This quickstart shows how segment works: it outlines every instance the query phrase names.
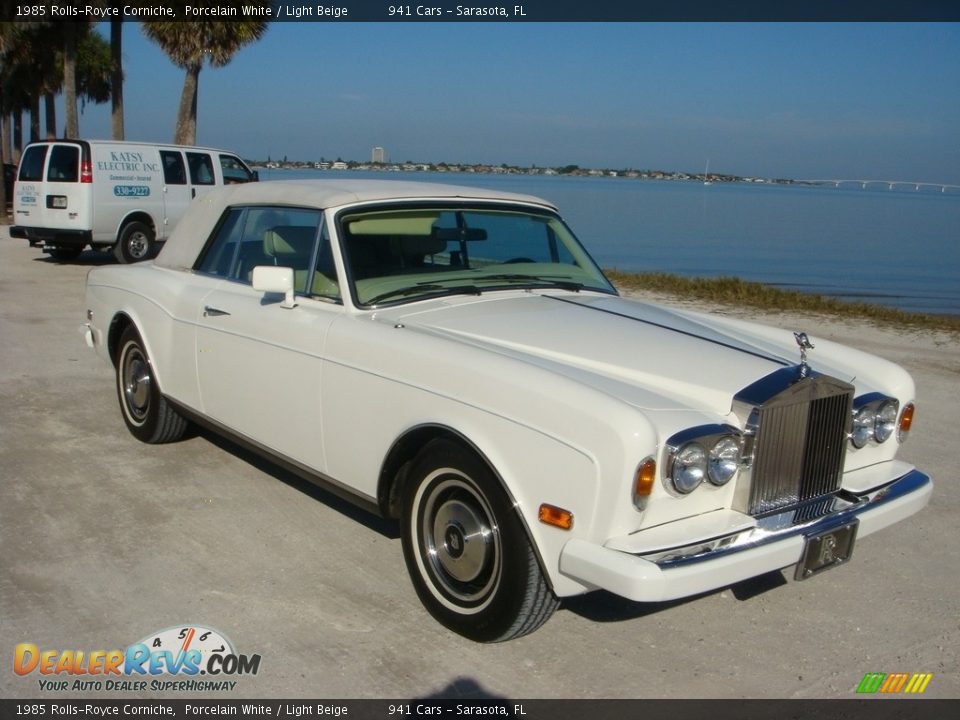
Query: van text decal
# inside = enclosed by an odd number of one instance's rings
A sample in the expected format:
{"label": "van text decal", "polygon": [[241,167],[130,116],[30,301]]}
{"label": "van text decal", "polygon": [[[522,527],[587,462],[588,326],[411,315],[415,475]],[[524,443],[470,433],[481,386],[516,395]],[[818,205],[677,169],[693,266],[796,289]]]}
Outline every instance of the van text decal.
{"label": "van text decal", "polygon": [[159,172],[160,169],[159,164],[155,163],[144,162],[142,153],[136,152],[110,152],[111,161],[97,161],[97,170],[108,171],[149,172]]}

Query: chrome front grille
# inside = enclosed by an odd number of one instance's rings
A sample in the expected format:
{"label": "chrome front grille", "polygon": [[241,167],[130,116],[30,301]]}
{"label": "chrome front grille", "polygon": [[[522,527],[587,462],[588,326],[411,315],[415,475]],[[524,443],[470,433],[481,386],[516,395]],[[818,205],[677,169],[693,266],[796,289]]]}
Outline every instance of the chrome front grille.
{"label": "chrome front grille", "polygon": [[847,437],[850,429],[853,387],[827,376],[800,379],[776,395],[755,407],[752,416],[753,431],[750,469],[745,478],[749,493],[740,495],[744,511],[752,515],[759,515],[815,500],[836,492],[840,487]]}

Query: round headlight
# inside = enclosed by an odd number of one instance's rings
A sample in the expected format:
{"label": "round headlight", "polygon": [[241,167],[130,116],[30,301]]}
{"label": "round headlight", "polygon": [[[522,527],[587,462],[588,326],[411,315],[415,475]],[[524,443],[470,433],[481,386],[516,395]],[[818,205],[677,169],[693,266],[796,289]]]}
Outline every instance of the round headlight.
{"label": "round headlight", "polygon": [[674,455],[670,478],[674,488],[679,492],[685,494],[690,493],[702,483],[707,471],[706,453],[703,447],[697,443],[689,443],[684,446]]}
{"label": "round headlight", "polygon": [[857,411],[854,415],[851,434],[851,443],[858,449],[864,447],[874,434],[877,415],[868,405]]}
{"label": "round headlight", "polygon": [[710,450],[708,458],[708,478],[714,485],[724,485],[736,474],[740,461],[740,449],[739,444],[733,437],[724,437],[717,441]]}
{"label": "round headlight", "polygon": [[899,402],[893,398],[884,402],[880,407],[876,415],[874,434],[874,438],[878,443],[882,443],[891,437],[897,427],[897,420],[899,409]]}

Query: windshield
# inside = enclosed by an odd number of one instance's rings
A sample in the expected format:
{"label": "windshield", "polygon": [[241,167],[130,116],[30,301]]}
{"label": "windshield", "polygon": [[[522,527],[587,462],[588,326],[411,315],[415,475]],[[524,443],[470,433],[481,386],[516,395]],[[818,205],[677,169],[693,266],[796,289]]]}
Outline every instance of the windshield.
{"label": "windshield", "polygon": [[406,209],[379,209],[340,215],[339,226],[345,260],[358,304],[365,306],[406,302],[443,295],[474,294],[510,288],[579,290],[583,289],[615,294],[614,289],[571,232],[555,214],[524,208],[417,207]]}

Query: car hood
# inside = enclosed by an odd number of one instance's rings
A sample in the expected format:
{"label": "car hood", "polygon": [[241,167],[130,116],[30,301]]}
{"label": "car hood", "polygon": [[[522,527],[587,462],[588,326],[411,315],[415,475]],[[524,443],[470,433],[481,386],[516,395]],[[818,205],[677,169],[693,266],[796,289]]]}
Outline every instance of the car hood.
{"label": "car hood", "polygon": [[722,327],[708,317],[614,296],[585,294],[528,292],[471,299],[455,298],[439,301],[421,309],[399,308],[384,314],[390,322],[402,322],[406,328],[439,335],[510,355],[572,378],[646,410],[696,408],[720,414],[730,413],[733,395],[755,381],[799,360],[798,348],[776,343],[761,335]]}

